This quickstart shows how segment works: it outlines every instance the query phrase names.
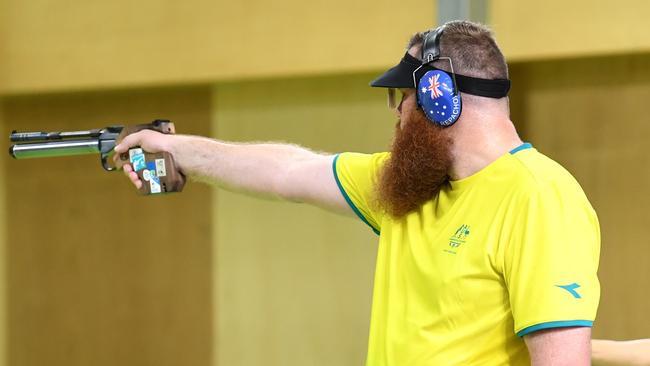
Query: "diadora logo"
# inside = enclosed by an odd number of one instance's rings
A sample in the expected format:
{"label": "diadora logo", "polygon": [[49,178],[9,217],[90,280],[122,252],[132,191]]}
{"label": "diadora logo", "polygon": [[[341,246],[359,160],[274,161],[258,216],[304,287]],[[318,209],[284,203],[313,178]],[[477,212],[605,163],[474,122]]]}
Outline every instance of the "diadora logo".
{"label": "diadora logo", "polygon": [[461,225],[449,239],[449,243],[448,247],[444,251],[449,253],[456,254],[458,249],[464,244],[466,243],[467,239],[470,234],[470,226],[465,224]]}
{"label": "diadora logo", "polygon": [[555,286],[563,289],[570,293],[574,298],[580,299],[581,295],[576,291],[580,286],[580,285],[576,283],[571,283],[573,284],[565,285],[555,285]]}

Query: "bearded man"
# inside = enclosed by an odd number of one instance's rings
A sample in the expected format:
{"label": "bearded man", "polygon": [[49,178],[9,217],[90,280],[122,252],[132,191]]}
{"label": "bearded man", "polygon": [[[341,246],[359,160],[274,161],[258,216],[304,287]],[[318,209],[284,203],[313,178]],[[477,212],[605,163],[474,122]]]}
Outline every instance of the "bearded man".
{"label": "bearded man", "polygon": [[[488,28],[471,22],[455,21],[430,31],[414,35],[401,62],[370,84],[386,88],[399,119],[391,153],[322,155],[294,145],[270,144],[234,144],[201,137],[165,135],[146,130],[128,137],[114,149],[120,154],[137,145],[150,152],[169,151],[184,174],[240,191],[273,195],[294,201],[307,202],[342,213],[354,213],[379,235],[367,366],[478,365],[588,365],[590,357],[590,334],[599,299],[598,266],[600,238],[597,216],[575,179],[563,168],[520,139],[510,119],[507,95],[510,86],[505,60]],[[128,163],[123,169],[137,187],[144,184]]]}

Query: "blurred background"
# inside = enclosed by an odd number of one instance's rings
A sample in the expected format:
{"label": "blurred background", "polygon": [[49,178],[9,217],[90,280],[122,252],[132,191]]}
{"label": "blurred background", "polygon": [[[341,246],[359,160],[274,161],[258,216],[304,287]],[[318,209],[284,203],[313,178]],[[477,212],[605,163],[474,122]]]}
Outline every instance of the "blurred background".
{"label": "blurred background", "polygon": [[[373,77],[399,61],[411,34],[457,18],[475,19],[491,26],[509,61],[513,86],[511,94],[512,118],[524,139],[568,168],[579,180],[598,213],[602,227],[601,278],[602,297],[594,332],[596,338],[623,339],[650,337],[649,303],[650,253],[650,159],[648,155],[650,83],[650,3],[644,0],[613,1],[419,0],[278,0],[274,1],[172,0],[0,0],[0,136],[8,136],[11,130],[32,131],[80,130],[166,118],[174,121],[178,132],[242,141],[288,141],[327,152],[387,150],[396,119],[385,105],[385,91],[367,87]],[[0,155],[0,365],[212,365],[362,365],[365,359],[377,238],[362,222],[309,207],[239,196],[190,182],[182,194],[141,198],[120,173],[103,172],[97,155],[16,161],[4,153]],[[0,151],[8,151],[7,137],[0,139]]]}

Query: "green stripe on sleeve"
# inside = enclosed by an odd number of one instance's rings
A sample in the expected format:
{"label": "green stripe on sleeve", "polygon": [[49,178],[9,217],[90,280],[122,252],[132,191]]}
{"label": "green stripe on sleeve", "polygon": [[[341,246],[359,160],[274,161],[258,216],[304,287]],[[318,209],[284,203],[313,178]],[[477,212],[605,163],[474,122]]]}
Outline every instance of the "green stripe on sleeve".
{"label": "green stripe on sleeve", "polygon": [[373,227],[365,217],[355,205],[345,190],[341,183],[337,172],[336,165],[340,154],[337,154],[333,161],[333,171],[336,182],[340,191],[348,204],[356,215],[378,235],[380,235],[380,233],[377,229]]}
{"label": "green stripe on sleeve", "polygon": [[525,328],[517,333],[517,336],[522,337],[527,334],[540,330],[545,329],[559,328],[566,327],[592,327],[593,322],[588,320],[572,320],[568,321],[559,321],[547,322],[538,324]]}

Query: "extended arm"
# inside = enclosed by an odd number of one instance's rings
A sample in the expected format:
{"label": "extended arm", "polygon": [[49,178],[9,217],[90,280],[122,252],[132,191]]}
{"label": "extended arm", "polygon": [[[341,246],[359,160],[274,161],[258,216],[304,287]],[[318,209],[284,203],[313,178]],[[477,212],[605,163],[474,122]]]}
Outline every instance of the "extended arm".
{"label": "extended arm", "polygon": [[592,342],[592,361],[594,366],[650,366],[650,339],[642,339],[626,341],[600,340],[594,339]]}
{"label": "extended arm", "polygon": [[[168,151],[172,154],[176,163],[182,172],[193,179],[215,184],[226,189],[260,196],[313,204],[332,211],[348,214],[352,213],[336,184],[332,169],[333,156],[320,154],[295,145],[266,143],[245,144],[229,143],[203,137],[179,135],[165,135],[151,131],[142,131],[126,137],[115,149],[116,153],[126,152],[130,147],[139,146],[150,152]],[[137,187],[142,184],[128,164],[123,169]]]}
{"label": "extended arm", "polygon": [[524,340],[528,348],[531,358],[531,366],[586,366],[590,365],[590,347],[591,327],[568,327],[566,328],[556,328],[537,331],[524,336]]}

